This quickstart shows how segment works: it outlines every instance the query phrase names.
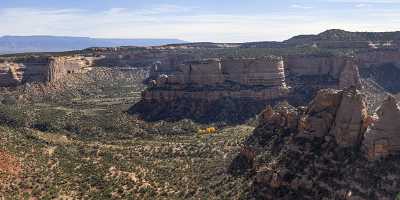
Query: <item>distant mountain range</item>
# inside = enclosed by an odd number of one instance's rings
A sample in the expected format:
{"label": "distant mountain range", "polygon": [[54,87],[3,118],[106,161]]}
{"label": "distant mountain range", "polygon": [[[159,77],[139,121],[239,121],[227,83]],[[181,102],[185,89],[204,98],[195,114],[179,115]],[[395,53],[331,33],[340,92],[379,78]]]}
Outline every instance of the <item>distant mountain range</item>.
{"label": "distant mountain range", "polygon": [[4,36],[0,38],[0,54],[13,53],[36,52],[60,52],[65,51],[78,50],[87,48],[92,47],[107,47],[130,46],[158,46],[162,45],[171,44],[188,43],[182,40],[176,39],[103,39],[99,38],[79,37],[48,36]]}
{"label": "distant mountain range", "polygon": [[92,47],[109,47],[132,46],[161,46],[165,45],[174,46],[182,46],[202,48],[227,48],[231,47],[252,48],[282,48],[308,45],[317,45],[318,47],[348,48],[358,47],[367,48],[370,43],[380,43],[384,45],[388,42],[393,46],[400,47],[400,32],[351,32],[338,29],[331,29],[315,35],[298,35],[282,42],[272,41],[266,41],[242,43],[221,43],[203,42],[191,43],[177,39],[109,39],[82,37],[39,36],[6,36],[0,37],[0,54],[5,54],[31,52],[59,52],[86,49]]}

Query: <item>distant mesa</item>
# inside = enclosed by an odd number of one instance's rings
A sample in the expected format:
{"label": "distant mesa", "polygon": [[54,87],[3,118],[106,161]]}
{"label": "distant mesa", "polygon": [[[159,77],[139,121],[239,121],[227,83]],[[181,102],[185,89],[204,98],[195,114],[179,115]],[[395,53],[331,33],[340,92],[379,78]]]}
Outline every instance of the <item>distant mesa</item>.
{"label": "distant mesa", "polygon": [[0,38],[0,54],[22,53],[31,52],[59,52],[66,51],[79,50],[92,47],[108,47],[131,46],[157,46],[170,44],[174,44],[187,43],[187,42],[182,40],[176,39],[105,39],[101,38],[79,37],[50,36],[49,36],[4,36]]}

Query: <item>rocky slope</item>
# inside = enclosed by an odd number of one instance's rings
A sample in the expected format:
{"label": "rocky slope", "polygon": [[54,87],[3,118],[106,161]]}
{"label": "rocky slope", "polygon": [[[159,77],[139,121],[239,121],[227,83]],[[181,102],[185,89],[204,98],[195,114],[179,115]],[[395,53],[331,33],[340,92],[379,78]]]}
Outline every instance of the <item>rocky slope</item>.
{"label": "rocky slope", "polygon": [[368,115],[364,97],[354,87],[343,91],[331,90],[321,90],[308,107],[296,108],[286,105],[279,105],[274,109],[268,108],[260,115],[260,124],[246,141],[245,146],[230,166],[230,171],[234,174],[247,176],[253,180],[253,186],[252,197],[260,199],[394,199],[399,191],[400,181],[399,171],[400,172],[398,144],[400,136],[395,122],[399,117],[399,108],[393,98],[387,99],[377,112],[377,118]]}

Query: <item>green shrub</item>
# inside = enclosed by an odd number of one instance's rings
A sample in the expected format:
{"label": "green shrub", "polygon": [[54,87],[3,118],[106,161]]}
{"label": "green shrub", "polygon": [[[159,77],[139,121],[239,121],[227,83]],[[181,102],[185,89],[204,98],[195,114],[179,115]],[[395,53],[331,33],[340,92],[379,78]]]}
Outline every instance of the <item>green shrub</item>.
{"label": "green shrub", "polygon": [[63,130],[65,128],[66,118],[66,112],[62,110],[46,109],[42,109],[40,110],[35,112],[35,119],[33,124],[32,127],[41,131],[50,132],[55,132]]}
{"label": "green shrub", "polygon": [[31,112],[27,109],[23,107],[15,106],[4,105],[0,105],[0,124],[13,127],[15,128],[30,127],[33,121],[33,117]]}

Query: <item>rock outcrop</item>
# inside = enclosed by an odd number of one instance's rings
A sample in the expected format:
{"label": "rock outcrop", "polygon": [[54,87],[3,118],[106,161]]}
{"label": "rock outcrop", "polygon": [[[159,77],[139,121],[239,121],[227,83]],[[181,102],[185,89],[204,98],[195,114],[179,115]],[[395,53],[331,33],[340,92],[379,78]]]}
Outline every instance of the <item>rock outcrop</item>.
{"label": "rock outcrop", "polygon": [[5,86],[9,87],[12,86],[16,86],[21,83],[22,80],[23,70],[22,66],[14,63],[9,63],[8,62],[0,64],[0,86]]}
{"label": "rock outcrop", "polygon": [[305,115],[302,117],[300,122],[301,126],[298,131],[298,137],[313,137],[324,138],[325,136],[334,138],[339,147],[344,147],[359,146],[365,130],[368,117],[366,105],[361,94],[354,87],[344,91],[328,90],[320,90],[314,99],[311,103]]}
{"label": "rock outcrop", "polygon": [[400,109],[395,98],[390,96],[376,112],[376,117],[373,121],[372,125],[368,129],[365,134],[363,143],[367,156],[371,160],[373,160],[393,154],[400,154]]}
{"label": "rock outcrop", "polygon": [[153,87],[147,91],[143,92],[143,99],[146,101],[171,101],[182,98],[205,99],[211,101],[224,97],[241,98],[252,98],[260,100],[268,100],[280,98],[286,96],[288,92],[285,81],[285,73],[282,58],[276,57],[266,57],[257,59],[223,59],[225,60],[214,59],[190,62],[176,67],[174,71],[169,71],[162,69],[165,74],[160,74],[157,70],[153,70],[151,77],[155,74],[159,75],[157,79],[152,81]]}
{"label": "rock outcrop", "polygon": [[79,56],[61,56],[59,57],[37,57],[18,59],[9,62],[5,62],[0,64],[0,87],[16,86],[21,84],[28,83],[46,83],[60,80],[61,79],[69,74],[80,73],[84,73],[91,68],[88,67],[92,64],[92,59]]}
{"label": "rock outcrop", "polygon": [[160,68],[158,65],[152,72],[151,77],[163,78],[167,76],[172,81],[166,82],[161,80],[162,83],[187,85],[191,84],[198,85],[209,85],[211,86],[221,84],[227,81],[242,85],[280,86],[285,87],[285,75],[283,62],[282,58],[270,56],[271,57],[257,58],[253,58],[221,59],[212,59],[188,62],[182,65],[177,66],[174,68]]}
{"label": "rock outcrop", "polygon": [[[142,100],[140,104],[143,108],[147,104],[152,105],[154,110],[164,110],[166,109],[156,108],[162,105],[170,108],[182,99],[189,99],[193,101],[204,101],[209,103],[200,104],[212,106],[217,100],[229,98],[241,101],[245,100],[258,101],[263,105],[280,100],[285,99],[298,105],[302,104],[314,95],[314,92],[322,88],[328,88],[341,89],[349,87],[361,88],[360,78],[357,65],[353,58],[349,57],[340,57],[326,56],[322,57],[294,56],[285,58],[273,56],[258,58],[237,58],[211,59],[188,62],[175,66],[162,66],[156,63],[151,70],[149,82],[151,87],[142,93]],[[172,113],[182,113],[179,111],[175,110],[171,110]],[[149,116],[144,113],[139,113],[142,115]]]}
{"label": "rock outcrop", "polygon": [[346,60],[346,62],[343,69],[340,74],[339,79],[338,89],[343,89],[351,87],[355,87],[358,89],[362,89],[361,80],[358,67],[354,61],[350,60]]}
{"label": "rock outcrop", "polygon": [[[400,180],[400,164],[399,139],[397,122],[400,116],[400,111],[394,99],[390,97],[377,112],[378,118],[373,120],[367,113],[363,97],[354,87],[343,91],[335,90],[321,90],[307,108],[301,107],[295,108],[287,104],[280,104],[273,109],[269,107],[260,114],[259,125],[245,143],[243,149],[233,161],[229,168],[230,172],[238,176],[246,176],[253,180],[252,190],[248,198],[265,199],[394,199],[399,192]],[[379,161],[373,160],[385,157]]]}
{"label": "rock outcrop", "polygon": [[[264,58],[250,59],[213,59],[190,62],[177,66],[171,71],[165,69],[158,69],[156,65],[150,77],[158,75],[158,79],[150,81],[152,85],[150,88],[142,93],[142,101],[130,109],[130,113],[138,113],[147,119],[160,119],[160,116],[165,116],[170,119],[182,118],[187,117],[208,121],[212,119],[217,119],[223,121],[244,121],[256,115],[265,105],[287,97],[290,88],[286,87],[284,68],[282,58],[273,56]],[[247,111],[246,115],[240,114]],[[228,105],[233,108],[227,108]],[[177,114],[181,114],[180,118]]]}
{"label": "rock outcrop", "polygon": [[71,57],[54,57],[50,58],[48,65],[48,81],[56,81],[61,79],[65,76],[69,74],[79,74],[87,72],[90,68],[89,68],[92,64],[92,59],[79,56],[75,56]]}
{"label": "rock outcrop", "polygon": [[[298,86],[314,87],[320,89],[326,88],[343,89],[352,86],[356,86],[359,90],[361,87],[360,77],[358,69],[358,61],[352,57],[316,55],[293,55],[285,57],[285,62],[287,73],[289,77],[288,85]],[[322,79],[317,77],[323,77]],[[311,81],[316,79],[316,81]]]}

